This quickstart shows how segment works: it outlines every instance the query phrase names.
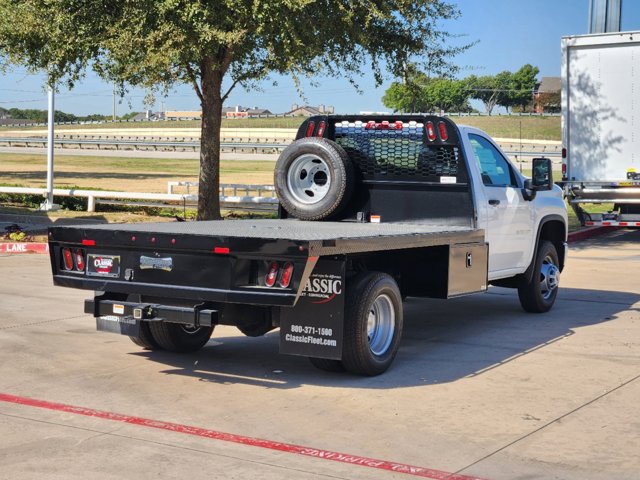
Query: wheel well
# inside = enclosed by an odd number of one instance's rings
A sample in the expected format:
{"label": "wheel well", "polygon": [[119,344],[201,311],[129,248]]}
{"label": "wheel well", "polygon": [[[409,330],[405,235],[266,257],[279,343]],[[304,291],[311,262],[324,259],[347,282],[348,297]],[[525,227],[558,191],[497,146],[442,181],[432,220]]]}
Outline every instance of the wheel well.
{"label": "wheel well", "polygon": [[549,241],[553,243],[557,251],[560,264],[559,266],[562,271],[565,261],[565,253],[564,244],[566,237],[566,228],[563,222],[556,220],[551,220],[544,223],[540,232],[538,244],[542,241],[545,240]]}

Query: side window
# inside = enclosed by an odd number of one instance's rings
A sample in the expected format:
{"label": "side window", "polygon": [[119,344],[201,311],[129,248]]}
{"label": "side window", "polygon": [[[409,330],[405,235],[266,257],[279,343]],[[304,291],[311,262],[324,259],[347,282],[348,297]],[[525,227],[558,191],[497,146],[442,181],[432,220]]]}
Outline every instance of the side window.
{"label": "side window", "polygon": [[484,185],[491,186],[518,186],[515,177],[509,164],[496,148],[486,139],[478,135],[473,134],[469,134],[469,139],[473,149],[476,163],[481,174]]}

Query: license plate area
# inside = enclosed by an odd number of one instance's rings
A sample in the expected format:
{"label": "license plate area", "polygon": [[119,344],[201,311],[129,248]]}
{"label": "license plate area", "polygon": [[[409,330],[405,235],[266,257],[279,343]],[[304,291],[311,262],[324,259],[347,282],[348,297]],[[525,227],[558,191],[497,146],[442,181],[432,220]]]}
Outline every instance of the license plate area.
{"label": "license plate area", "polygon": [[90,276],[109,277],[116,278],[120,276],[120,266],[121,264],[119,255],[114,255],[92,254],[93,253],[87,255],[87,275]]}
{"label": "license plate area", "polygon": [[141,320],[137,320],[132,316],[105,315],[103,316],[96,317],[96,327],[98,331],[110,332],[130,336],[139,336],[140,332],[140,324]]}

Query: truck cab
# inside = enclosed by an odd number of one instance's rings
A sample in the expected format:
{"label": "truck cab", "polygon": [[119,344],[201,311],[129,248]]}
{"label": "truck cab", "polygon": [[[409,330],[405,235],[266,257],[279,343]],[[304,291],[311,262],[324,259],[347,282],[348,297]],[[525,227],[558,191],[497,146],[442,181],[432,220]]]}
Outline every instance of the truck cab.
{"label": "truck cab", "polygon": [[477,226],[485,231],[485,236],[489,246],[489,259],[488,276],[490,281],[513,277],[524,273],[531,263],[541,234],[557,244],[562,269],[565,260],[567,215],[562,189],[554,184],[550,190],[537,191],[533,196],[527,183],[528,180],[485,132],[476,128],[462,125],[459,129],[465,150],[471,157],[469,161],[477,212]]}

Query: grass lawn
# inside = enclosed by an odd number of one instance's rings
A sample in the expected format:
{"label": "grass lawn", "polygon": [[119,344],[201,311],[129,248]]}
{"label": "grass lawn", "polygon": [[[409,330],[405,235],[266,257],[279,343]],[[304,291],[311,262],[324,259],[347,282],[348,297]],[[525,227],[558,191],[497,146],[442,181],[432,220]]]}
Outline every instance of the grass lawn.
{"label": "grass lawn", "polygon": [[[74,156],[56,155],[55,160],[55,174],[54,181],[57,188],[71,187],[121,191],[148,192],[167,192],[167,181],[198,181],[199,161],[196,159],[170,159]],[[0,185],[17,185],[29,187],[46,187],[46,157],[42,155],[18,154],[0,154]],[[274,161],[221,161],[221,183],[260,184],[272,184],[273,178]]]}

